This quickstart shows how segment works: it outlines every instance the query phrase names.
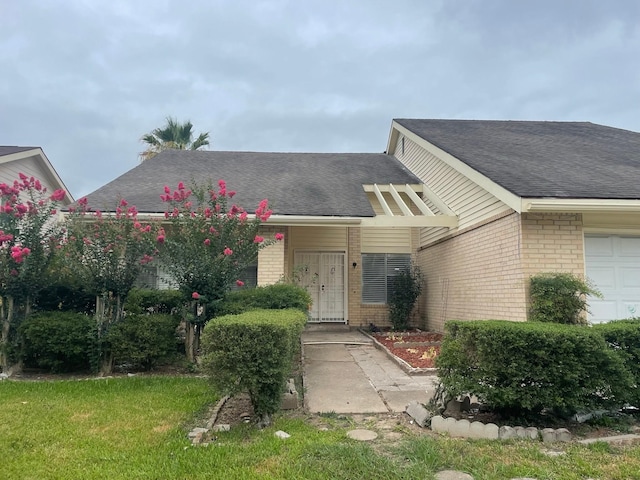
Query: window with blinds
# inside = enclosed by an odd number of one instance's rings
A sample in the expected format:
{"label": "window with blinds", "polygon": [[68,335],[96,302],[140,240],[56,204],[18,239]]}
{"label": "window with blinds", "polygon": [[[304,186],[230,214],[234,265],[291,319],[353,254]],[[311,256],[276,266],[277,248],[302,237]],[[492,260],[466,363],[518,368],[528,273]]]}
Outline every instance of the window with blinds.
{"label": "window with blinds", "polygon": [[410,267],[411,258],[410,254],[362,254],[362,303],[369,304],[386,304],[390,289],[393,288],[393,279],[399,272],[408,270]]}

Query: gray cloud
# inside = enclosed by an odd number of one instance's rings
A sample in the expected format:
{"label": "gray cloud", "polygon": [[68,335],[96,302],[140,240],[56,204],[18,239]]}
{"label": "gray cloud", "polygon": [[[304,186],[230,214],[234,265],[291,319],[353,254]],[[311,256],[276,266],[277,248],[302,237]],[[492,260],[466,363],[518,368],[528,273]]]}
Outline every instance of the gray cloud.
{"label": "gray cloud", "polygon": [[584,120],[639,131],[637,108],[640,98],[640,4],[634,0],[601,1],[419,0],[300,1],[111,1],[73,0],[54,2],[0,0],[0,144],[42,146],[75,196],[84,195],[136,165],[141,135],[162,124],[168,114],[194,123],[196,131],[210,131],[214,149],[228,150],[309,151],[384,151],[392,117]]}

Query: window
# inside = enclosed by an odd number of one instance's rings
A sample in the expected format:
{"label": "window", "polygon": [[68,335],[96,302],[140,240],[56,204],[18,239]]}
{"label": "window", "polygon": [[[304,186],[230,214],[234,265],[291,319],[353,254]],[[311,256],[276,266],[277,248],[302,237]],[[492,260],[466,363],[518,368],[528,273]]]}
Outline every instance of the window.
{"label": "window", "polygon": [[393,279],[400,271],[407,270],[410,266],[411,258],[410,254],[362,254],[362,303],[371,304],[386,304],[390,290],[393,286]]}
{"label": "window", "polygon": [[[254,288],[257,286],[257,282],[258,266],[256,262],[254,264],[247,266],[240,274],[238,279],[242,281],[245,285],[241,288]],[[237,290],[242,287],[240,287],[234,282],[231,287],[232,290]]]}

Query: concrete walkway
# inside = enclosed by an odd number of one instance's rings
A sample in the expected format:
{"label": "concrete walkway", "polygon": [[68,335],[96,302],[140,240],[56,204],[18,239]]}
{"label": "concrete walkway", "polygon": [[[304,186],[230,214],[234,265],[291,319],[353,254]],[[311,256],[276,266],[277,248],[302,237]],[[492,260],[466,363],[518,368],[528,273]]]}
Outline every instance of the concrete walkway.
{"label": "concrete walkway", "polygon": [[433,394],[437,377],[430,375],[408,375],[382,351],[374,347],[370,338],[358,331],[304,331],[303,336],[305,406],[310,412],[317,413],[333,412],[342,414],[404,412],[406,405],[413,399],[426,404]]}

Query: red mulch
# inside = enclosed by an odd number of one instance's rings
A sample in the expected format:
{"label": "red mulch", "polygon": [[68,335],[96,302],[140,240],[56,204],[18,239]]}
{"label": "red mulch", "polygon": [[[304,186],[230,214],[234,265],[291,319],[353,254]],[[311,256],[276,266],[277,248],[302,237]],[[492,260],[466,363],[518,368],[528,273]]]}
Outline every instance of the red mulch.
{"label": "red mulch", "polygon": [[[440,344],[442,340],[442,334],[431,332],[388,332],[386,333],[377,333],[373,334],[376,340],[387,348],[391,353],[400,358],[415,368],[435,368],[435,360],[440,351]],[[415,345],[415,343],[427,343],[430,345]],[[402,347],[403,343],[408,345]]]}

